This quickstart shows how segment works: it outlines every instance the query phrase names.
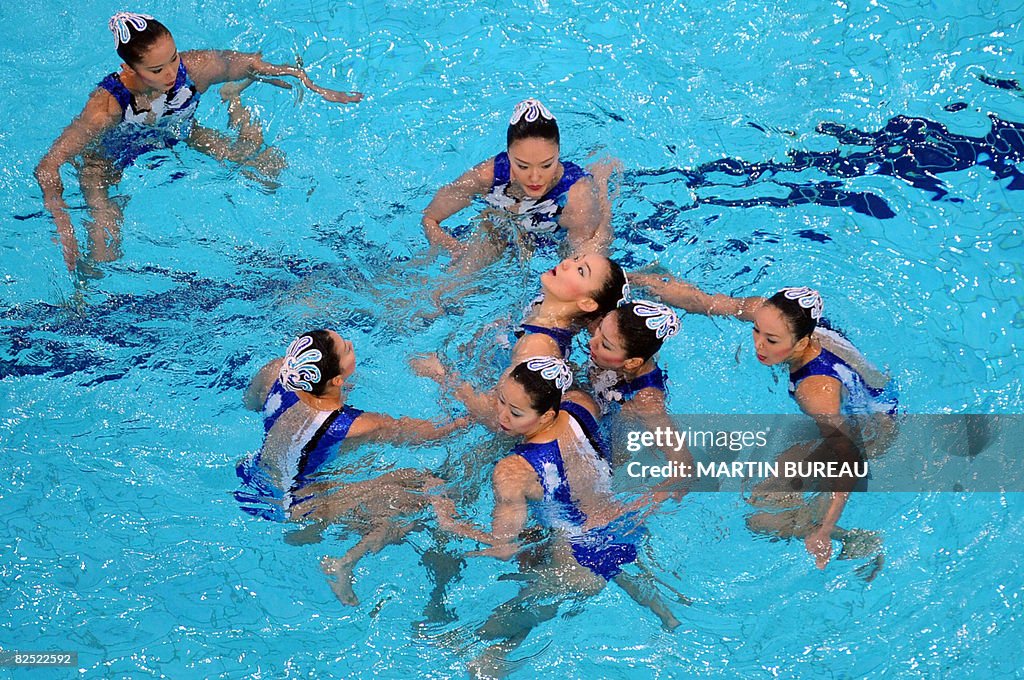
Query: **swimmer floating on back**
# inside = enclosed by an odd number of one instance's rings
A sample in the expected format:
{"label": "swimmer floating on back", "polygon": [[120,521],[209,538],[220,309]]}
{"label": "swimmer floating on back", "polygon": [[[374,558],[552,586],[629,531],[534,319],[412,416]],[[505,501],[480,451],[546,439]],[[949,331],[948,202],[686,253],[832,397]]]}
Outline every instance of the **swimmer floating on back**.
{"label": "swimmer floating on back", "polygon": [[[458,268],[465,272],[476,270],[497,259],[508,245],[523,234],[549,236],[562,229],[566,231],[571,252],[604,254],[611,242],[610,211],[607,195],[607,179],[615,164],[609,161],[596,163],[593,176],[573,163],[560,161],[560,136],[556,119],[542,103],[528,98],[515,107],[507,131],[507,150],[479,164],[439,190],[423,213],[422,224],[428,242],[460,257]],[[439,226],[443,221],[468,206],[476,196],[483,196],[493,210],[483,213],[479,232],[468,247]],[[505,222],[514,225],[515,234],[493,233]]]}
{"label": "swimmer floating on back", "polygon": [[[525,317],[514,332],[518,339],[512,349],[510,365],[515,365],[526,356],[547,356],[567,359],[570,353],[573,338],[589,321],[598,318],[616,306],[626,292],[625,274],[617,263],[602,255],[589,254],[566,259],[540,276],[542,294],[528,309]],[[494,431],[499,429],[494,416],[494,393],[480,393],[448,371],[435,354],[413,359],[411,364],[419,375],[433,379],[444,387],[455,390],[456,396],[466,404],[474,418]]]}
{"label": "swimmer floating on back", "polygon": [[[56,223],[66,266],[72,272],[80,263],[79,249],[64,198],[60,168],[64,163],[77,161],[79,182],[92,219],[89,231],[89,257],[96,262],[115,260],[119,256],[121,209],[110,197],[110,189],[120,181],[123,170],[148,151],[168,148],[180,142],[220,160],[244,163],[270,174],[280,170],[280,160],[271,154],[257,154],[263,137],[236,100],[240,86],[221,93],[228,100],[232,126],[241,129],[236,143],[220,134],[193,121],[200,97],[213,84],[231,81],[248,81],[262,77],[291,76],[330,102],[358,102],[363,96],[358,93],[347,94],[318,86],[300,67],[265,63],[259,53],[201,50],[180,53],[168,29],[149,15],[119,12],[109,22],[119,56],[124,60],[121,71],[108,75],[91,95],[82,113],[63,131],[36,167],[35,174],[43,193],[44,204]],[[291,87],[280,80],[269,80],[277,86]]]}

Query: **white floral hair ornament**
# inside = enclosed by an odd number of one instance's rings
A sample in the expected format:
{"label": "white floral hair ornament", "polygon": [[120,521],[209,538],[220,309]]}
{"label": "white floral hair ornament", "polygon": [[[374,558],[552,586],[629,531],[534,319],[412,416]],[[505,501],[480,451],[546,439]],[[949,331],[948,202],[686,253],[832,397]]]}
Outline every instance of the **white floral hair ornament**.
{"label": "white floral hair ornament", "polygon": [[530,98],[517,104],[510,119],[510,125],[515,125],[525,118],[526,121],[531,123],[541,118],[551,120],[555,120],[554,115],[538,100]]}
{"label": "white floral hair ornament", "polygon": [[813,320],[817,321],[821,318],[823,311],[823,301],[819,293],[815,290],[808,287],[787,287],[780,291],[788,299],[797,301],[802,308],[810,310],[810,313]]}
{"label": "white floral hair ornament", "polygon": [[564,393],[572,383],[573,377],[572,373],[567,364],[560,359],[554,357],[542,356],[529,358],[525,361],[527,369],[539,373],[544,379],[554,381],[556,387]]}
{"label": "white floral hair ornament", "polygon": [[632,291],[630,283],[624,273],[624,283],[621,292],[621,297],[615,306],[620,307],[631,302]]}
{"label": "white floral hair ornament", "polygon": [[633,311],[635,315],[644,319],[646,327],[655,332],[656,336],[659,340],[674,337],[680,331],[680,323],[677,315],[672,309],[663,304],[646,300],[639,300],[634,303]]}
{"label": "white floral hair ornament", "polygon": [[109,19],[108,26],[115,38],[115,47],[128,43],[131,37],[131,33],[129,28],[129,24],[137,31],[142,31],[146,29],[147,25],[147,20],[154,20],[154,17],[148,15],[129,12],[118,12]]}
{"label": "white floral hair ornament", "polygon": [[315,364],[323,357],[319,349],[310,348],[313,342],[312,336],[304,335],[294,340],[288,347],[279,375],[280,380],[285,388],[293,392],[301,391],[312,392],[314,384],[319,382],[321,378],[321,372]]}

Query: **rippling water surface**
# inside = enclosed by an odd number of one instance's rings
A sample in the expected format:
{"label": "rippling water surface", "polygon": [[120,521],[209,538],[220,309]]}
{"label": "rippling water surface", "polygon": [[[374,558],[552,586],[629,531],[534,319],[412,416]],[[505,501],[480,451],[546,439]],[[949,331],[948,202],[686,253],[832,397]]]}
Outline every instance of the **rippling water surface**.
{"label": "rippling water surface", "polygon": [[[538,95],[560,119],[564,157],[579,161],[610,153],[625,165],[615,205],[616,256],[633,268],[655,263],[715,290],[753,296],[794,284],[820,287],[831,319],[897,380],[908,413],[1021,413],[1022,176],[1021,7],[1002,2],[609,3],[267,2],[155,2],[143,9],[170,26],[180,48],[262,49],[268,60],[300,59],[326,85],[366,92],[362,104],[342,107],[267,86],[243,93],[290,162],[275,192],[187,150],[148,157],[119,184],[125,205],[124,258],[104,268],[106,276],[76,289],[64,269],[30,171],[100,78],[118,65],[105,26],[111,4],[42,4],[0,8],[2,192],[0,395],[0,510],[7,528],[0,549],[6,620],[0,623],[3,648],[77,650],[85,677],[348,677],[358,675],[457,677],[482,646],[473,633],[492,608],[517,592],[508,565],[472,559],[447,593],[451,622],[421,624],[432,584],[421,562],[435,541],[427,531],[365,560],[357,571],[358,608],[342,607],[324,582],[318,562],[355,542],[339,529],[315,545],[289,546],[280,527],[242,515],[233,498],[235,461],[260,445],[260,424],[239,402],[250,376],[299,329],[330,324],[355,342],[359,359],[353,405],[424,417],[439,415],[438,393],[404,366],[409,353],[438,349],[482,381],[493,374],[475,337],[481,325],[516,312],[556,255],[544,252],[528,264],[506,260],[482,277],[488,283],[431,324],[414,320],[438,271],[413,259],[423,248],[417,217],[436,187],[502,148],[509,110],[522,97]],[[644,557],[683,624],[672,634],[612,587],[540,627],[514,656],[519,677],[847,677],[864,675],[1004,677],[1019,673],[1024,507],[1019,494],[870,494],[851,501],[843,524],[877,530],[884,539],[885,567],[867,583],[852,559],[815,571],[801,546],[752,536],[739,495],[695,494],[652,520]],[[672,377],[671,411],[700,413],[793,412],[782,381],[747,352],[749,328],[726,321],[686,316],[683,331],[661,355]],[[367,474],[400,465],[440,468],[455,477],[469,516],[487,521],[489,471],[461,478],[459,461],[489,442],[476,430],[420,451],[367,446],[339,463]],[[200,107],[203,123],[223,129],[227,115],[211,90]],[[80,231],[86,217],[70,171],[67,198]],[[452,540],[452,553],[475,547]]]}

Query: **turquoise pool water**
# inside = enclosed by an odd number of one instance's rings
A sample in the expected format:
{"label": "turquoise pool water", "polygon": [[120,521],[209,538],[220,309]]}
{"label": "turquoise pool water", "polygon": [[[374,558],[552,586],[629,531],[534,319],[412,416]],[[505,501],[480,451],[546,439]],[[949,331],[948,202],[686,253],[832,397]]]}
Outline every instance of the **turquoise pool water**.
{"label": "turquoise pool water", "polygon": [[[1022,123],[1021,8],[1007,3],[833,2],[727,4],[384,2],[150,3],[143,8],[169,25],[180,47],[262,49],[269,60],[301,59],[324,84],[366,92],[364,103],[343,107],[263,86],[244,93],[290,164],[276,193],[188,150],[150,157],[125,174],[124,259],[104,267],[106,277],[76,288],[65,272],[30,171],[100,78],[119,65],[104,25],[117,6],[89,1],[71,9],[49,3],[0,9],[3,213],[0,410],[3,618],[0,647],[78,651],[80,668],[33,672],[58,677],[460,677],[481,646],[472,633],[494,606],[516,593],[508,565],[471,560],[446,595],[452,622],[421,624],[431,586],[419,557],[434,540],[425,531],[364,561],[357,571],[358,608],[340,606],[317,567],[322,555],[340,555],[354,540],[338,531],[317,545],[289,546],[280,526],[242,515],[233,498],[235,461],[261,444],[261,424],[240,406],[247,380],[301,328],[325,325],[345,330],[360,358],[351,404],[426,418],[439,414],[437,391],[404,366],[410,352],[436,350],[455,358],[483,324],[516,311],[554,255],[496,265],[484,290],[461,302],[461,314],[427,324],[414,321],[434,270],[409,263],[423,247],[417,216],[437,187],[502,147],[508,113],[520,98],[536,94],[559,117],[566,159],[611,152],[626,168],[615,207],[616,256],[635,267],[654,262],[716,290],[753,295],[795,283],[820,287],[832,319],[897,379],[909,413],[1021,413],[1022,236],[1014,150],[989,136],[993,120]],[[683,624],[672,634],[612,587],[538,628],[514,656],[517,677],[945,677],[1008,677],[1020,673],[1024,507],[1019,494],[871,494],[850,503],[843,522],[882,533],[887,565],[869,584],[844,560],[818,573],[799,544],[768,541],[748,533],[740,496],[696,493],[652,520],[644,562],[693,604],[669,603]],[[672,375],[671,411],[702,413],[793,413],[783,382],[743,350],[750,330],[740,324],[689,316],[661,359]],[[365,446],[341,464],[367,473],[405,464],[451,470],[487,438],[475,430],[424,450]],[[828,122],[875,134],[901,115],[945,126],[925,139],[871,137],[866,146],[828,134]],[[203,122],[222,129],[227,116],[211,90],[200,107]],[[81,230],[84,203],[65,174],[74,220]],[[798,166],[797,158],[836,151],[835,161]],[[484,520],[487,493],[466,514]],[[467,491],[487,476],[458,482]]]}

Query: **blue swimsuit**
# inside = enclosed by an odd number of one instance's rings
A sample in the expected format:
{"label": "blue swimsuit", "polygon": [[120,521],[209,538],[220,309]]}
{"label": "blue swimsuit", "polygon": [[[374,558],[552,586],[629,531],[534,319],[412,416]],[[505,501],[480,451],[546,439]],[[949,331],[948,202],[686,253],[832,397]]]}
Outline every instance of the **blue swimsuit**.
{"label": "blue swimsuit", "polygon": [[132,164],[138,157],[152,150],[169,148],[186,139],[191,133],[199,100],[199,94],[184,65],[180,60],[175,84],[170,91],[161,95],[152,101],[149,109],[138,109],[134,96],[121,81],[118,73],[113,73],[105,77],[98,85],[110,93],[122,108],[122,118],[120,123],[103,134],[98,141],[99,149],[122,169]]}
{"label": "blue swimsuit", "polygon": [[569,191],[573,185],[581,179],[590,175],[578,166],[570,162],[562,162],[563,174],[557,185],[539,199],[527,198],[518,199],[508,195],[508,189],[511,183],[510,162],[507,152],[503,152],[494,157],[494,179],[490,192],[484,198],[488,204],[518,217],[517,222],[524,231],[535,234],[551,234],[559,229],[558,219],[566,203]]}
{"label": "blue swimsuit", "polygon": [[[543,500],[535,504],[540,520],[544,525],[566,531],[574,557],[578,562],[606,580],[610,580],[621,572],[621,566],[635,561],[637,557],[636,542],[645,530],[634,522],[629,514],[621,516],[606,526],[583,530],[588,517],[573,500],[557,439],[550,442],[518,445],[511,452],[524,458],[535,471],[544,493]],[[594,448],[602,458],[594,457],[594,464],[604,484],[610,489],[611,473],[607,463],[607,449],[597,435],[596,422],[586,410],[571,402],[563,402],[561,408],[569,413],[581,441],[599,442]]]}
{"label": "blue swimsuit", "polygon": [[614,370],[604,370],[594,376],[590,381],[595,394],[595,398],[601,410],[602,415],[607,415],[631,399],[641,390],[647,388],[652,388],[667,393],[667,375],[657,365],[654,370],[632,380],[620,379]]}
{"label": "blue swimsuit", "polygon": [[[306,429],[294,434],[285,460],[280,462],[284,468],[276,475],[270,471],[275,467],[272,462],[263,459],[264,450],[241,461],[235,469],[242,482],[243,488],[235,492],[235,497],[242,505],[243,510],[255,516],[278,521],[286,521],[288,508],[300,499],[295,496],[311,478],[335,457],[352,424],[363,411],[347,406],[335,411],[318,411]],[[286,389],[276,380],[265,402],[263,410],[265,433],[269,433],[281,415],[299,401],[298,395]],[[274,478],[287,480],[284,489]]]}
{"label": "blue swimsuit", "polygon": [[[819,375],[827,376],[838,380],[842,386],[841,413],[845,415],[866,415],[880,413],[895,415],[898,407],[898,398],[891,387],[892,380],[883,388],[872,387],[866,383],[861,375],[844,360],[823,346],[818,356],[796,371],[790,373],[789,392],[794,398],[797,387],[806,378]],[[848,344],[841,336],[836,335],[839,339]]]}

